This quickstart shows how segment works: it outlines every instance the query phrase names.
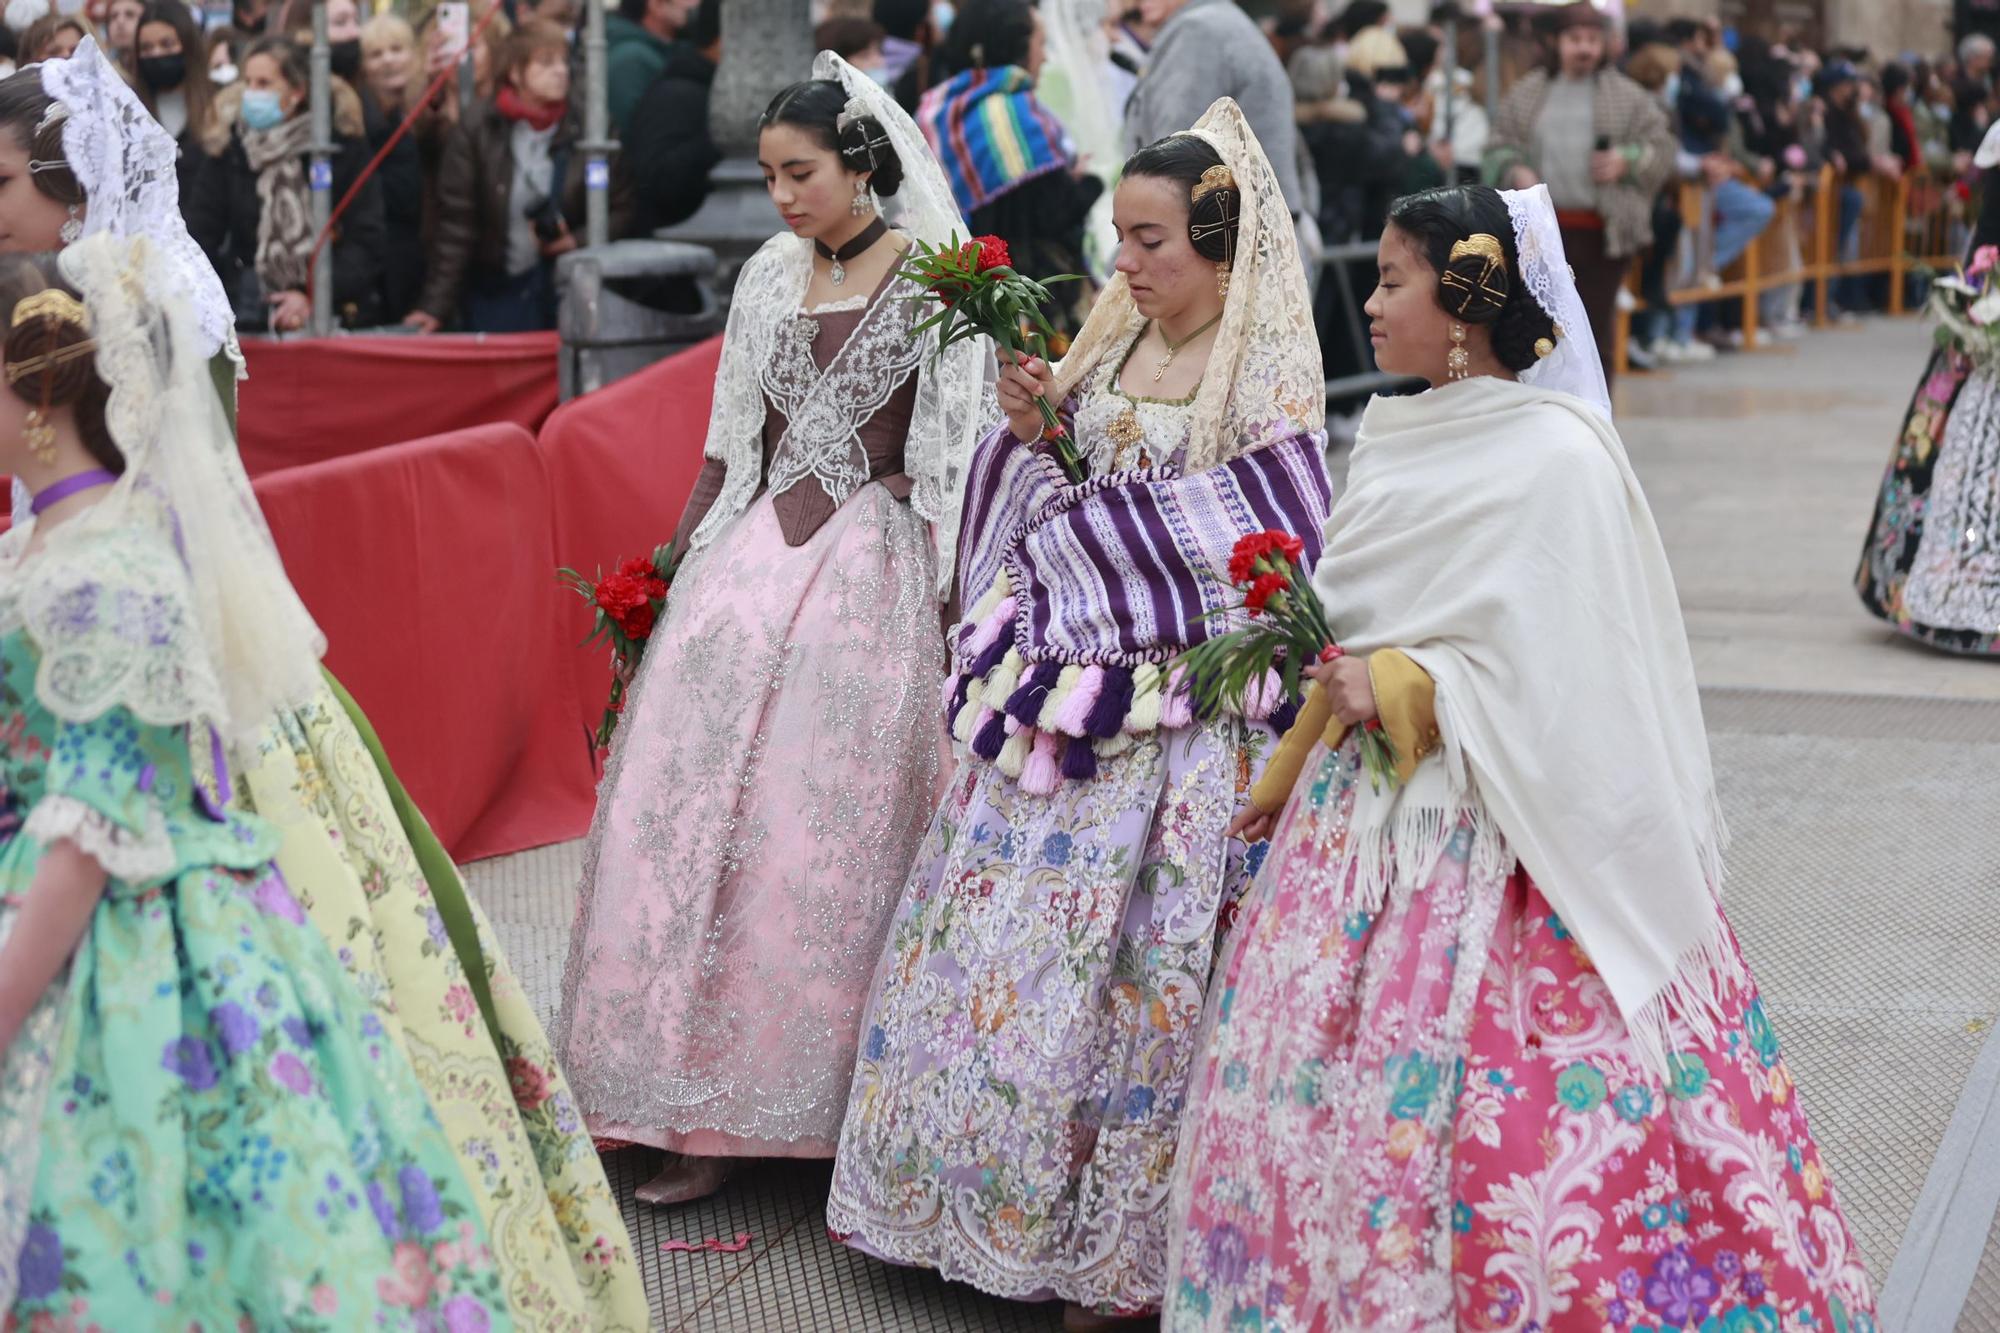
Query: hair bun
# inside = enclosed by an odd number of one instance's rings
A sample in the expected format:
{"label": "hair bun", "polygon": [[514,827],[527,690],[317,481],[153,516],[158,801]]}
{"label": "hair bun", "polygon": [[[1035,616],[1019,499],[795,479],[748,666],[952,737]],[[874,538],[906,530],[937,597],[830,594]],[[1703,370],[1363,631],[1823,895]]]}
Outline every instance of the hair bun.
{"label": "hair bun", "polygon": [[900,186],[902,173],[900,160],[885,128],[875,116],[842,114],[837,127],[837,149],[843,165],[852,172],[871,172],[870,185],[875,194],[882,197],[894,196]]}
{"label": "hair bun", "polygon": [[1506,306],[1512,289],[1512,282],[1504,248],[1497,237],[1482,231],[1455,243],[1451,248],[1447,265],[1439,274],[1439,298],[1446,311],[1465,323],[1481,325],[1493,322]]}
{"label": "hair bun", "polygon": [[0,346],[0,354],[9,368],[22,367],[40,358],[42,363],[17,375],[11,373],[6,377],[15,395],[31,404],[48,408],[78,402],[96,380],[94,355],[86,352],[62,356],[63,350],[91,342],[88,326],[56,309],[46,307],[18,313]]}
{"label": "hair bun", "polygon": [[1208,168],[1191,190],[1189,213],[1190,240],[1197,254],[1208,261],[1221,265],[1233,263],[1240,231],[1241,193],[1229,168],[1222,165]]}

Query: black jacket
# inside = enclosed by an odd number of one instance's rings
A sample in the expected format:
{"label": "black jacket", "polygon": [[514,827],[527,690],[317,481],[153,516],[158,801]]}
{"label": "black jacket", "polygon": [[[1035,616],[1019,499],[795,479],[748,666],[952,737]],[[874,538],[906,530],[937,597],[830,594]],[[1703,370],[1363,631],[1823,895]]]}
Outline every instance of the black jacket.
{"label": "black jacket", "polygon": [[723,157],[709,133],[709,98],[717,67],[687,43],[672,43],[663,73],[640,99],[623,139],[622,158],[632,187],[635,235],[644,236],[689,219],[700,207],[708,194],[710,171]]}
{"label": "black jacket", "polygon": [[[425,170],[416,126],[399,140],[377,170],[376,179],[381,182],[386,241],[382,287],[382,316],[389,321],[397,321],[414,309],[421,295],[424,267]],[[372,159],[401,123],[401,116],[387,113],[366,87],[360,88],[367,144]]]}
{"label": "black jacket", "polygon": [[[239,307],[239,327],[261,331],[269,326],[262,309],[247,309],[243,296],[254,276],[260,206],[256,177],[239,138],[240,89],[230,88],[218,102],[218,123],[204,142],[192,193],[182,195],[183,212],[190,232],[215,267],[226,290]],[[386,240],[381,182],[373,177],[363,186],[337,225],[331,248],[334,313],[344,327],[376,326],[382,321],[381,286]],[[339,150],[333,162],[331,203],[338,205],[372,156],[364,139],[359,100],[342,84],[336,96],[335,141]]]}

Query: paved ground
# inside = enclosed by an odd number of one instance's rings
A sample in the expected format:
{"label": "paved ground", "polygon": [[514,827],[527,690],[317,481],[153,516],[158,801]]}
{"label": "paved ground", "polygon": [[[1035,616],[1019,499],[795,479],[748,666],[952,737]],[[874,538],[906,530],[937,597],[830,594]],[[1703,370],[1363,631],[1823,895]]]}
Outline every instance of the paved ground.
{"label": "paved ground", "polygon": [[[1898,641],[1863,613],[1849,583],[1887,451],[1924,354],[1925,330],[1910,321],[1877,324],[1622,385],[1618,418],[1667,540],[1689,619],[1724,804],[1734,832],[1728,902],[1807,1097],[1867,1260],[1885,1286],[1883,1328],[1892,1333],[2000,1329],[2000,1043],[1989,1040],[2000,1005],[2000,818],[2000,664],[1949,659]],[[1049,1329],[1059,1326],[1054,1309],[1001,1304],[929,1277],[862,1261],[824,1240],[824,1168],[774,1165],[745,1173],[714,1202],[671,1213],[639,1208],[630,1197],[653,1163],[634,1151],[607,1159],[644,1262],[659,1327],[689,1333]],[[578,859],[574,844],[474,866],[470,875],[529,990],[546,1009],[554,1000]],[[738,1255],[660,1253],[661,1241],[750,1235]]]}

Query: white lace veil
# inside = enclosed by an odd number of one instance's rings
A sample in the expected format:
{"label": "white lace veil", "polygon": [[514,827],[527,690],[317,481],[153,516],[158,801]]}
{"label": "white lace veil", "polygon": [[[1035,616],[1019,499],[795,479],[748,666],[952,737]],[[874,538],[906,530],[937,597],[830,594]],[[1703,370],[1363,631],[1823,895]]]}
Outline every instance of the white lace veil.
{"label": "white lace veil", "polygon": [[[56,716],[82,722],[120,705],[154,725],[211,724],[231,744],[252,744],[274,712],[302,707],[318,691],[324,640],[287,578],[241,463],[208,372],[209,351],[184,295],[176,262],[150,239],[99,233],[67,247],[57,262],[89,311],[97,371],[110,390],[106,416],[111,436],[125,457],[126,471],[95,506],[51,532],[19,597],[19,615],[42,654],[36,692]],[[16,553],[32,534],[32,526],[9,533],[0,549]]]}
{"label": "white lace veil", "polygon": [[1609,389],[1592,329],[1563,249],[1556,214],[1547,186],[1541,183],[1525,190],[1502,191],[1514,229],[1522,281],[1557,328],[1555,351],[1518,375],[1520,381],[1538,388],[1563,392],[1583,400],[1607,422],[1613,417]]}
{"label": "white lace veil", "polygon": [[193,309],[205,355],[225,350],[241,371],[243,360],[234,331],[234,315],[219,277],[186,228],[180,206],[177,173],[178,145],[145,107],[91,37],[86,36],[68,60],[49,61],[38,66],[44,92],[59,104],[63,118],[64,157],[87,198],[82,235],[148,236],[168,262],[167,279]]}
{"label": "white lace veil", "polygon": [[[1226,98],[1213,103],[1188,133],[1209,142],[1231,170],[1241,197],[1239,229],[1230,284],[1214,348],[1196,396],[1186,472],[1214,467],[1253,449],[1302,433],[1324,430],[1325,380],[1307,283],[1290,214],[1271,165],[1236,102]],[[1055,367],[1055,399],[1066,399],[1106,357],[1122,357],[1146,324],[1121,273],[1105,287],[1065,359]]]}
{"label": "white lace veil", "polygon": [[[704,453],[727,464],[723,491],[688,543],[696,551],[707,545],[752,499],[762,478],[766,406],[759,378],[784,321],[797,312],[810,278],[811,245],[795,236],[774,236],[743,268],[732,302]],[[911,505],[932,526],[939,565],[937,591],[941,597],[950,589],[966,467],[978,438],[999,415],[988,374],[995,361],[988,340],[979,337],[956,344],[939,358],[927,333],[917,373],[917,393],[905,446],[905,470],[912,480]],[[970,235],[944,175],[915,124],[880,85],[831,52],[821,52],[813,63],[812,78],[837,82],[848,92],[850,114],[870,116],[883,127],[902,167],[902,179],[896,194],[880,202],[886,221],[913,237],[939,247]],[[840,430],[842,423],[815,419],[793,429]],[[828,491],[838,504],[847,497]]]}

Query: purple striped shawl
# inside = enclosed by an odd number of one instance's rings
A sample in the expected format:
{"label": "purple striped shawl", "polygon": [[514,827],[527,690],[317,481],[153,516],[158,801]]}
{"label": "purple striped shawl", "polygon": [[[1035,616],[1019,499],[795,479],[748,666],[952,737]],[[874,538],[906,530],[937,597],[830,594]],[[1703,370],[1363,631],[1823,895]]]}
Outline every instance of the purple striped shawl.
{"label": "purple striped shawl", "polygon": [[1241,619],[1210,614],[1242,603],[1228,575],[1230,551],[1244,534],[1267,529],[1288,530],[1304,542],[1307,569],[1317,560],[1331,496],[1320,433],[1303,433],[1260,447],[1192,477],[1167,468],[1107,474],[1068,487],[1053,459],[1016,441],[1004,424],[983,441],[974,457],[966,495],[960,553],[961,603],[970,609],[1005,568],[1018,604],[1013,637],[1024,661],[1133,667],[1145,662],[1163,663]]}

